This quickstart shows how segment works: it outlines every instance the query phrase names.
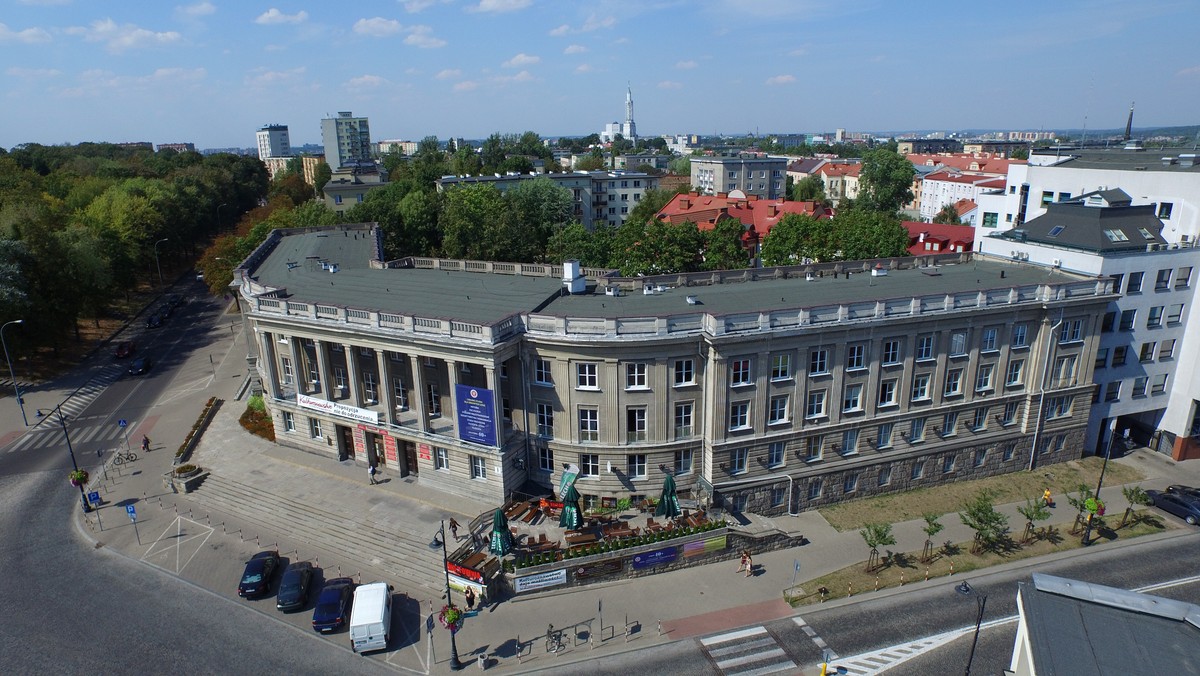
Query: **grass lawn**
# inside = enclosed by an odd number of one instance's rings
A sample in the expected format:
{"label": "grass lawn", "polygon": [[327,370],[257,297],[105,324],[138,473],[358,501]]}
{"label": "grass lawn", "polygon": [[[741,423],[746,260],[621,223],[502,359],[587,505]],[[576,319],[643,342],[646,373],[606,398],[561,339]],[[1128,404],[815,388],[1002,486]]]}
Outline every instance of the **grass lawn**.
{"label": "grass lawn", "polygon": [[[1025,471],[981,479],[964,481],[844,502],[819,509],[823,517],[838,531],[858,530],[867,523],[879,520],[879,514],[888,514],[887,519],[894,523],[921,518],[924,513],[946,514],[960,511],[966,503],[980,491],[985,489],[993,492],[995,505],[1024,501],[1028,497],[1037,499],[1048,486],[1055,495],[1075,491],[1080,483],[1094,488],[1104,459],[1091,456],[1082,459],[1038,468],[1034,472]],[[1145,477],[1138,471],[1120,463],[1109,462],[1105,477],[1105,486],[1113,486],[1138,481]]]}
{"label": "grass lawn", "polygon": [[[1025,527],[1022,523],[1014,539],[1006,540],[993,549],[977,555],[969,552],[971,542],[955,544],[937,551],[930,563],[921,563],[919,551],[892,554],[886,563],[870,573],[865,570],[865,561],[807,582],[800,586],[783,592],[785,599],[794,607],[915,582],[989,567],[1009,562],[1082,547],[1081,536],[1069,533],[1071,523],[1059,523],[1040,528],[1032,542],[1022,544],[1019,539]],[[1136,510],[1124,528],[1118,528],[1122,514],[1113,514],[1105,519],[1108,526],[1093,532],[1093,547],[1103,547],[1103,543],[1161,532],[1178,526],[1150,510]],[[864,543],[863,554],[867,555],[869,551]],[[881,551],[881,558],[887,555],[888,551]],[[819,592],[823,588],[828,592],[823,595]]]}

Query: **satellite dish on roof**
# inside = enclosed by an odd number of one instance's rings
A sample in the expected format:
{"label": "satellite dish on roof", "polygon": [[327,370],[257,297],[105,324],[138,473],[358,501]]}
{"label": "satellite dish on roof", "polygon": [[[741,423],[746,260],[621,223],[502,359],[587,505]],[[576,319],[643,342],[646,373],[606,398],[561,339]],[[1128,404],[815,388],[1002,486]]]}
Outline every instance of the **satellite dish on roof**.
{"label": "satellite dish on roof", "polygon": [[746,197],[745,193],[739,189],[734,189],[728,193],[728,198],[733,199],[745,199]]}

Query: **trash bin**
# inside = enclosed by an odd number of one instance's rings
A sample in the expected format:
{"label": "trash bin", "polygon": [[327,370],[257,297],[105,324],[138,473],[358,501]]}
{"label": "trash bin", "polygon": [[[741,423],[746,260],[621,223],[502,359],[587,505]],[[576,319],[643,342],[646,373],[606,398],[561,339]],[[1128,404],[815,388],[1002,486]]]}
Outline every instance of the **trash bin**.
{"label": "trash bin", "polygon": [[478,665],[481,671],[486,670],[487,666],[487,658],[486,654],[482,653],[478,655],[477,660]]}

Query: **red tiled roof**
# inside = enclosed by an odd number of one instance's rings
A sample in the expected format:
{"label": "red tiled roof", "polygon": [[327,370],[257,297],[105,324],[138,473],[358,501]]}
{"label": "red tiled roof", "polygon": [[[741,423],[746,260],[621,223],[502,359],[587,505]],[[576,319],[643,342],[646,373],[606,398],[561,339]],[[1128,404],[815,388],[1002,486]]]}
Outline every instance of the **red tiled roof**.
{"label": "red tiled roof", "polygon": [[1006,175],[1010,164],[1025,164],[1025,160],[1015,160],[1008,158],[994,157],[992,153],[984,153],[972,154],[958,153],[956,154],[910,154],[906,157],[914,164],[928,166],[944,166],[964,172],[999,176]]}
{"label": "red tiled roof", "polygon": [[973,250],[974,228],[970,226],[927,223],[911,221],[903,221],[902,225],[909,231],[909,254],[915,256],[954,252],[960,245],[963,251],[969,251]]}
{"label": "red tiled roof", "polygon": [[746,245],[752,245],[760,241],[783,216],[789,213],[803,214],[820,218],[832,218],[832,212],[820,204],[809,201],[764,200],[752,195],[744,198],[733,198],[723,195],[712,196],[691,193],[675,195],[656,215],[657,219],[674,224],[680,224],[689,221],[695,223],[700,230],[711,230],[720,222],[729,218],[736,218],[742,223],[746,231],[743,240]]}
{"label": "red tiled roof", "polygon": [[834,176],[858,176],[861,170],[861,164],[844,164],[826,163],[817,170],[817,173]]}
{"label": "red tiled roof", "polygon": [[956,211],[960,217],[977,208],[976,203],[970,199],[964,198],[953,204]]}

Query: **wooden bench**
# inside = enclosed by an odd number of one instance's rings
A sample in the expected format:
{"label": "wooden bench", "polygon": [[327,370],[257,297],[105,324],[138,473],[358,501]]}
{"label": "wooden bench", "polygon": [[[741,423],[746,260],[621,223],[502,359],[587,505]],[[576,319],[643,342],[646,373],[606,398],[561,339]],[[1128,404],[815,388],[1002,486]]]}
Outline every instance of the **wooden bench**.
{"label": "wooden bench", "polygon": [[565,539],[569,545],[578,545],[596,543],[599,539],[595,533],[577,533],[575,534],[568,534]]}
{"label": "wooden bench", "polygon": [[520,520],[527,524],[532,524],[538,517],[541,513],[539,508],[535,507],[531,507],[524,515]]}

